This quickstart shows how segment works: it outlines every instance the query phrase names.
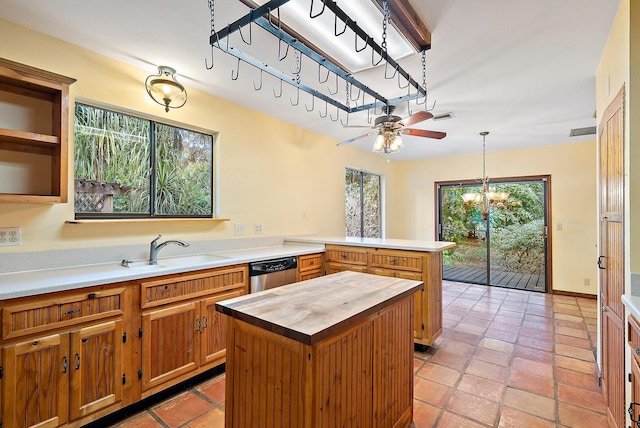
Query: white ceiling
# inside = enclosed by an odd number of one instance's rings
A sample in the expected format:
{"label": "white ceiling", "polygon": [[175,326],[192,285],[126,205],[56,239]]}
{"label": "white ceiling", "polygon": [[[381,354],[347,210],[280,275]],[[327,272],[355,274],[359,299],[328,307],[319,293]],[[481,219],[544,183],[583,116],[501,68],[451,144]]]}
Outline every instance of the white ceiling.
{"label": "white ceiling", "polygon": [[[620,0],[409,0],[432,32],[432,48],[426,54],[429,103],[436,102],[433,114],[453,112],[455,119],[435,122],[429,119],[412,127],[448,132],[446,138],[438,140],[404,136],[404,150],[388,156],[392,159],[403,160],[445,156],[482,151],[479,131],[488,130],[487,151],[501,150],[593,140],[595,136],[569,137],[570,129],[595,126],[595,73]],[[311,96],[301,93],[299,106],[291,107],[290,98],[296,99],[296,90],[285,84],[282,98],[274,99],[273,90],[279,92],[279,82],[270,76],[265,77],[261,91],[254,91],[254,82],[260,82],[260,72],[245,64],[241,65],[238,81],[231,80],[231,72],[236,69],[236,59],[216,49],[214,53],[215,67],[211,70],[205,69],[205,59],[210,57],[210,15],[207,1],[129,0],[0,0],[0,17],[156,73],[158,64],[176,68],[182,83],[326,135],[339,141],[365,133],[366,129],[343,128],[341,124],[319,116],[324,113],[324,103],[316,100],[314,112],[307,112],[305,105],[311,106]],[[216,31],[250,11],[239,0],[215,0]],[[230,40],[242,50],[277,55],[277,42],[256,26],[253,46],[244,46],[238,38]],[[381,94],[397,92],[397,82],[366,72],[360,77]],[[420,54],[398,61],[417,81],[421,81]],[[318,67],[307,60],[303,65],[302,79],[317,80]],[[349,124],[366,124],[366,112],[350,115]],[[351,144],[370,151],[373,136]],[[340,36],[335,42],[353,48],[353,39]],[[405,102],[395,113],[401,116],[408,115]],[[308,8],[311,0],[290,0]],[[336,108],[329,108],[328,114],[336,116]],[[371,0],[337,0],[339,6],[341,2]]]}

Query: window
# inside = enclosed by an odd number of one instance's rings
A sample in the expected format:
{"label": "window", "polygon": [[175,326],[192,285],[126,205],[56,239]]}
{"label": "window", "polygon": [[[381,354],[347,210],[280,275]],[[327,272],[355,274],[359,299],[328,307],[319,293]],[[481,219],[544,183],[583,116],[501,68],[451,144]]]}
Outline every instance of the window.
{"label": "window", "polygon": [[213,146],[214,138],[212,134],[188,129],[76,102],[75,112],[75,219],[100,218],[111,218],[194,217],[211,218],[213,214],[214,189],[213,182]]}
{"label": "window", "polygon": [[381,176],[373,173],[347,168],[345,174],[345,206],[346,228],[346,236],[353,237],[357,237],[378,238],[382,237],[381,216]]}

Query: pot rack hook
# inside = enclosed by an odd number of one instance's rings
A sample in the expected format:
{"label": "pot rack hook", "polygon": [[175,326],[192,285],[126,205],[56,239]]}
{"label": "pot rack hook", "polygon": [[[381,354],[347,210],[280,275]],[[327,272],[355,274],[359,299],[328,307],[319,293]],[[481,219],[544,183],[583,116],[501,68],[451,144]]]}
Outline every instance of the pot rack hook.
{"label": "pot rack hook", "polygon": [[300,98],[300,89],[298,85],[297,90],[297,95],[295,104],[291,98],[290,101],[290,102],[292,106],[297,106],[299,104]]}
{"label": "pot rack hook", "polygon": [[322,66],[321,63],[318,63],[318,79],[320,84],[326,83],[328,80],[330,74],[330,70],[328,68],[327,70],[327,74],[325,79],[322,79],[321,74],[321,70]]}
{"label": "pot rack hook", "polygon": [[285,59],[287,57],[289,50],[290,45],[287,42],[286,45],[286,50],[284,53],[284,55],[281,54],[281,45],[283,41],[282,39],[279,39],[278,48],[278,60],[281,61]]}
{"label": "pot rack hook", "polygon": [[367,35],[366,39],[362,39],[365,41],[365,45],[361,48],[359,49],[357,45],[357,41],[359,37],[356,33],[355,35],[355,49],[356,53],[363,51],[368,46],[369,42],[369,36]]}
{"label": "pot rack hook", "polygon": [[277,26],[272,23],[271,18],[272,17],[271,12],[271,8],[268,8],[267,14],[268,16],[268,20],[272,27],[278,30],[282,29],[281,28],[280,11],[278,6],[276,9],[277,15],[277,20],[278,24]]}
{"label": "pot rack hook", "polygon": [[374,49],[372,49],[371,62],[373,67],[375,67],[381,63],[381,62],[384,58],[384,57],[381,53],[379,59],[376,63],[374,60],[375,54],[376,53]]}
{"label": "pot rack hook", "polygon": [[347,127],[349,124],[349,120],[350,114],[348,111],[346,117],[346,122],[341,120],[342,121],[340,121],[343,127]]}
{"label": "pot rack hook", "polygon": [[231,71],[231,79],[233,80],[237,80],[239,76],[240,62],[241,61],[240,58],[238,58],[236,71],[235,74],[235,78],[234,75],[234,70]]}
{"label": "pot rack hook", "polygon": [[394,72],[390,77],[388,74],[388,68],[389,62],[387,61],[385,65],[385,79],[389,80],[394,78],[398,72],[399,65],[397,63],[396,66],[394,68]]}
{"label": "pot rack hook", "polygon": [[412,110],[411,109],[410,103],[410,99],[407,99],[407,112],[408,116],[412,116],[413,114]]}
{"label": "pot rack hook", "polygon": [[334,95],[338,93],[338,76],[339,75],[335,74],[336,80],[336,87],[335,91],[332,91],[330,87],[327,87],[328,90],[331,95]]}
{"label": "pot rack hook", "polygon": [[[367,123],[370,124],[372,123],[372,118],[370,114],[371,110],[370,108],[368,109],[367,110]],[[375,105],[377,102],[377,100],[374,104],[374,111],[375,109]]]}
{"label": "pot rack hook", "polygon": [[330,119],[334,122],[337,122],[339,118],[340,112],[340,110],[338,106],[336,106],[336,110],[337,114],[335,120],[333,116],[334,115],[330,115]]}
{"label": "pot rack hook", "polygon": [[[353,97],[350,97],[351,101],[357,101],[360,97],[361,93],[363,93],[362,89],[358,87],[358,89],[357,96]],[[352,96],[353,94],[353,85],[351,82],[350,87],[350,92]]]}
{"label": "pot rack hook", "polygon": [[263,83],[263,71],[264,70],[260,69],[260,81],[259,86],[257,86],[255,81],[253,82],[254,90],[258,91],[262,89]]}
{"label": "pot rack hook", "polygon": [[326,5],[325,1],[322,1],[323,6],[319,13],[318,13],[314,15],[313,12],[313,5],[314,1],[312,0],[311,0],[310,13],[310,18],[313,19],[317,18],[318,17],[323,14],[325,9]]}
{"label": "pot rack hook", "polygon": [[204,59],[205,63],[205,67],[208,71],[209,70],[213,69],[214,65],[214,47],[215,46],[211,45],[211,65],[208,64],[207,58]]}
{"label": "pot rack hook", "polygon": [[282,91],[283,83],[281,78],[280,81],[280,91],[277,95],[275,89],[273,89],[273,93],[275,98],[279,98],[282,97]]}
{"label": "pot rack hook", "polygon": [[322,112],[319,112],[320,117],[322,118],[326,118],[328,113],[327,108],[328,110],[328,103],[325,99],[325,111],[323,116]]}
{"label": "pot rack hook", "polygon": [[305,103],[305,107],[308,113],[314,110],[315,108],[315,94],[313,94],[312,97],[312,101],[311,108],[309,108]]}
{"label": "pot rack hook", "polygon": [[338,17],[339,16],[335,15],[334,22],[334,31],[335,37],[337,37],[345,33],[348,26],[348,23],[350,19],[347,17],[346,21],[345,19],[345,24],[343,29],[341,30],[343,31],[338,32]]}
{"label": "pot rack hook", "polygon": [[245,44],[250,45],[252,44],[252,32],[253,14],[254,10],[251,10],[249,16],[250,21],[249,24],[249,40],[247,41],[244,36],[242,32],[242,27],[238,25],[238,31],[242,40]]}
{"label": "pot rack hook", "polygon": [[410,83],[410,79],[407,79],[407,84],[404,86],[402,86],[400,82],[401,74],[398,74],[398,85],[399,89],[403,89],[407,88],[407,85],[408,87]]}

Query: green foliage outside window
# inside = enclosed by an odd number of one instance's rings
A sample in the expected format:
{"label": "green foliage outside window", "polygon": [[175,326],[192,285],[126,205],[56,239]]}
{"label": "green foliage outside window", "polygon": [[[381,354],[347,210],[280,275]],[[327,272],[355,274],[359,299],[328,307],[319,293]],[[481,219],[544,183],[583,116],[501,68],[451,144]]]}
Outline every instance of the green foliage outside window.
{"label": "green foliage outside window", "polygon": [[211,217],[213,212],[213,135],[164,124],[76,102],[75,115],[75,180],[85,184],[80,191],[76,188],[76,218],[105,217],[109,218],[165,216],[174,217]]}

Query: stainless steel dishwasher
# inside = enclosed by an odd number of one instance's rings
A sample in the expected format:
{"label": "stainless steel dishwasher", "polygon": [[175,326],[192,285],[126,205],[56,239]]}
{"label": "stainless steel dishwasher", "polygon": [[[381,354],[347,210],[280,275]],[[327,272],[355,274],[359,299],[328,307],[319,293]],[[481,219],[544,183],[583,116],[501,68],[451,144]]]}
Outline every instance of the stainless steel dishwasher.
{"label": "stainless steel dishwasher", "polygon": [[252,293],[296,282],[297,262],[296,256],[249,263],[250,291]]}

